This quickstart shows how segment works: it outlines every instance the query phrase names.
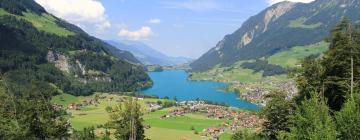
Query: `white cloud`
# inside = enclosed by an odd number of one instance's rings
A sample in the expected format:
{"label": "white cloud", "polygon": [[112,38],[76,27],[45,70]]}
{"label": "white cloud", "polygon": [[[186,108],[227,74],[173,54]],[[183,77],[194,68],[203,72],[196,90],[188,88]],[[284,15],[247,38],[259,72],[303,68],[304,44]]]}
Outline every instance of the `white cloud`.
{"label": "white cloud", "polygon": [[101,2],[96,0],[36,0],[36,2],[43,6],[47,11],[53,14],[58,17],[62,18],[74,24],[86,26],[91,28],[91,26],[95,27],[98,31],[103,31],[106,29],[111,27],[111,24],[107,18],[107,17],[105,13],[105,9]]}
{"label": "white cloud", "polygon": [[148,23],[153,24],[160,24],[162,21],[160,19],[154,18],[149,20],[148,19]]}
{"label": "white cloud", "polygon": [[130,31],[126,28],[123,28],[119,31],[118,36],[126,39],[133,40],[147,40],[153,33],[150,27],[146,26],[144,26],[139,29],[135,31]]}
{"label": "white cloud", "polygon": [[284,1],[299,2],[305,3],[309,3],[314,1],[316,0],[266,0],[270,5]]}

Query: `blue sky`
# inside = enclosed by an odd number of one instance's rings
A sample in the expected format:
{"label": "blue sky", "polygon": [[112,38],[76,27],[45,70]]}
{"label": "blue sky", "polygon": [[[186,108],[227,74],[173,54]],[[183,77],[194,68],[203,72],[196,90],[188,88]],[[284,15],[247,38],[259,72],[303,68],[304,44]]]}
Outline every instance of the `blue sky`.
{"label": "blue sky", "polygon": [[92,35],[105,40],[133,40],[142,42],[170,56],[181,56],[197,58],[214,46],[227,34],[231,33],[238,29],[247,18],[256,14],[270,5],[281,0],[35,0],[40,4],[49,12],[79,26]]}

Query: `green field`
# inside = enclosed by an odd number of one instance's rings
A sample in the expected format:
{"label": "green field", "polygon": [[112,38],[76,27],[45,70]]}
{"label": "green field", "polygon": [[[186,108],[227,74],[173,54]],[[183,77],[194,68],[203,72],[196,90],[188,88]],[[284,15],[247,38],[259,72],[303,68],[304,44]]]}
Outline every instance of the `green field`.
{"label": "green field", "polygon": [[[263,72],[254,72],[254,70],[241,68],[241,64],[245,62],[251,62],[255,60],[249,60],[247,61],[240,61],[236,63],[229,67],[221,67],[217,66],[205,72],[198,72],[192,73],[189,79],[192,80],[211,80],[225,82],[230,83],[236,81],[244,83],[251,83],[270,80],[270,81],[279,80],[287,80],[287,75],[280,75],[265,77],[262,76]],[[285,68],[290,67],[295,67],[299,64],[300,60],[308,56],[313,55],[320,54],[328,49],[329,44],[325,42],[320,42],[315,44],[306,46],[297,46],[285,51],[277,53],[265,59],[269,62],[269,64],[279,65]]]}
{"label": "green field", "polygon": [[[223,123],[226,120],[210,119],[206,118],[204,114],[188,114],[184,116],[178,117],[169,118],[161,121],[160,116],[161,116],[168,113],[167,112],[171,109],[165,109],[158,111],[147,114],[144,117],[145,122],[143,123],[148,124],[152,127],[150,129],[146,130],[146,133],[149,138],[154,140],[163,139],[165,140],[174,139],[188,138],[193,139],[205,139],[207,138],[202,138],[198,135],[195,134],[195,131],[199,132],[200,133],[204,129],[212,126],[216,126]],[[196,128],[195,129],[195,130],[191,130],[192,127]]]}
{"label": "green field", "polygon": [[299,64],[299,60],[303,59],[308,56],[313,55],[320,54],[324,52],[328,49],[329,44],[325,42],[322,42],[311,45],[305,46],[298,46],[294,47],[289,50],[277,53],[267,58],[268,62],[271,64],[279,65],[283,67],[295,67]]}
{"label": "green field", "polygon": [[323,24],[322,23],[310,24],[308,25],[304,24],[308,19],[304,17],[301,17],[301,18],[294,20],[290,21],[289,27],[294,28],[299,28],[310,29],[314,29],[319,27]]}
{"label": "green field", "polygon": [[[222,124],[226,120],[212,119],[205,118],[205,114],[196,113],[192,114],[188,114],[184,116],[170,118],[163,120],[159,117],[168,113],[171,108],[166,108],[155,112],[145,113],[143,117],[144,121],[143,123],[151,126],[151,128],[145,130],[146,136],[147,137],[154,140],[175,140],[180,139],[203,140],[207,139],[200,136],[194,132],[196,131],[200,133],[205,128]],[[127,96],[121,96],[102,93],[96,93],[102,96],[107,96],[106,99],[101,99],[99,105],[95,106],[96,105],[87,106],[79,110],[69,110],[71,116],[70,121],[74,129],[81,130],[86,127],[99,125],[104,124],[109,121],[109,115],[105,109],[108,106],[113,106],[117,104],[115,100],[122,98],[127,98]],[[85,99],[94,98],[96,95],[84,97],[77,97],[67,94],[62,94],[57,96],[53,97],[52,102],[58,104],[62,105],[67,106],[72,103],[78,103]],[[142,105],[147,101],[155,102],[158,100],[164,101],[164,99],[149,99],[145,98],[144,100],[139,100]],[[228,133],[225,133],[221,135],[221,140],[228,140],[232,134]],[[111,102],[107,100],[110,96],[115,99]],[[191,130],[192,126],[196,130]],[[146,112],[144,108],[144,112]]]}
{"label": "green field", "polygon": [[38,30],[46,32],[55,34],[60,36],[64,36],[73,35],[76,34],[72,32],[67,30],[64,28],[58,26],[54,17],[48,14],[37,15],[37,14],[30,12],[24,12],[23,15],[25,16],[20,16],[8,13],[8,12],[1,8],[0,9],[0,16],[7,15],[11,15],[16,17],[20,19],[23,19],[33,24],[33,26],[37,28]]}
{"label": "green field", "polygon": [[248,61],[240,61],[229,67],[216,67],[208,71],[204,72],[196,73],[192,73],[190,77],[188,78],[191,80],[211,80],[225,82],[229,83],[230,82],[239,81],[243,83],[250,83],[262,81],[267,80],[285,80],[287,76],[285,75],[281,75],[264,77],[262,76],[263,72],[254,72],[254,70],[249,69],[245,69],[240,66],[243,63]]}

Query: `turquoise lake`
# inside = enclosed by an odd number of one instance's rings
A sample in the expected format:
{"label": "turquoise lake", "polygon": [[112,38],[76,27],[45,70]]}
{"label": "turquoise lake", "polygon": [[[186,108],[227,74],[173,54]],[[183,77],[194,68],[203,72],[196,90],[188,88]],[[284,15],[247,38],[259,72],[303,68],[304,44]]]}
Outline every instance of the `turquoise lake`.
{"label": "turquoise lake", "polygon": [[162,98],[168,96],[166,97],[172,98],[176,97],[180,101],[186,101],[200,99],[220,103],[224,103],[230,106],[239,108],[248,109],[252,109],[257,110],[260,108],[256,105],[241,99],[239,99],[237,95],[233,92],[226,92],[221,89],[227,88],[227,84],[218,82],[208,81],[191,81],[187,80],[188,73],[182,70],[166,70],[162,72],[150,72],[149,75],[154,83],[153,87],[143,91],[144,94],[150,95],[154,95],[158,96]]}

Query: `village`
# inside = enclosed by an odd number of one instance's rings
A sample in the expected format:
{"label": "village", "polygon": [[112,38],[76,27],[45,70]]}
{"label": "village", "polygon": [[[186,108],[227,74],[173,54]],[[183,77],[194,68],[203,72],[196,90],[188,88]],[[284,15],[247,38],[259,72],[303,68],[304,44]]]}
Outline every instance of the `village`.
{"label": "village", "polygon": [[[272,92],[275,91],[282,91],[287,93],[287,99],[291,99],[295,96],[297,92],[297,88],[294,81],[261,81],[263,82],[254,83],[250,84],[238,82],[233,82],[232,84],[235,89],[241,89],[239,94],[240,98],[250,102],[253,103],[257,104],[264,107],[270,99],[266,97]],[[272,88],[267,88],[267,87],[271,87]],[[258,85],[263,85],[261,86]]]}
{"label": "village", "polygon": [[227,131],[236,131],[239,129],[246,128],[253,129],[260,128],[264,120],[260,118],[255,114],[248,112],[244,111],[240,112],[236,110],[223,106],[206,104],[204,101],[182,101],[184,102],[179,102],[175,108],[169,111],[169,113],[162,116],[161,115],[161,119],[165,119],[173,117],[183,116],[190,113],[204,113],[208,119],[221,119],[225,120],[221,125],[209,127],[198,134],[203,137],[209,137],[213,139],[218,139],[219,135]]}
{"label": "village", "polygon": [[[187,115],[185,114],[198,113],[202,114],[209,119],[213,119],[224,120],[221,124],[203,129],[201,132],[196,132],[199,136],[213,139],[217,139],[222,133],[227,132],[235,132],[240,129],[259,129],[264,121],[265,120],[258,117],[255,112],[245,111],[239,111],[238,109],[234,108],[217,105],[208,104],[204,101],[186,101],[178,102],[172,101],[172,102],[164,100],[163,101],[159,100],[147,101],[143,98],[135,98],[139,101],[144,102],[145,107],[145,111],[149,113],[157,111],[166,108],[170,107],[168,113],[161,115],[159,119],[164,121],[172,117],[179,117]],[[79,111],[88,106],[97,106],[101,104],[101,102],[107,102],[109,105],[116,102],[123,102],[125,97],[107,96],[94,96],[96,97],[88,98],[84,99],[76,103],[72,103],[67,106],[58,105],[54,105],[54,109],[67,109],[68,111],[75,110]],[[150,129],[151,125],[147,124],[143,124],[145,129]]]}

